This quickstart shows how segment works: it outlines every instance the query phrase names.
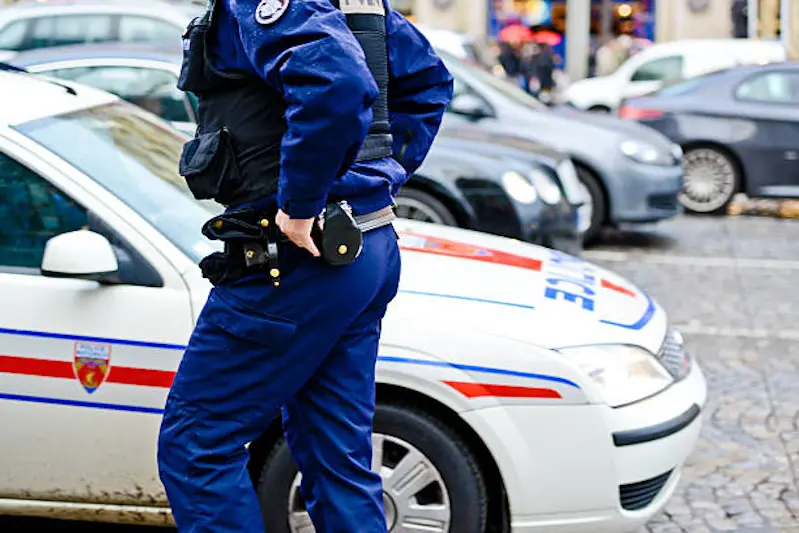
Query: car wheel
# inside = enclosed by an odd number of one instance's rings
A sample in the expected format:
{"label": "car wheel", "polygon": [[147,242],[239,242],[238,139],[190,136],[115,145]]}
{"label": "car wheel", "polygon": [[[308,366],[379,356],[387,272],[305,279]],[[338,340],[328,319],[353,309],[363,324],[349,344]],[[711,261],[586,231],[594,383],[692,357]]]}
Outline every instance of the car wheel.
{"label": "car wheel", "polygon": [[706,147],[699,147],[686,150],[683,157],[684,173],[684,184],[683,191],[680,195],[680,201],[688,211],[701,214],[719,214],[724,213],[727,206],[739,190],[741,177],[738,169],[731,157],[717,149]]}
{"label": "car wheel", "polygon": [[[383,405],[377,407],[374,423],[374,459],[383,479],[385,507],[389,533],[400,533],[420,531],[434,532],[483,533],[486,519],[487,499],[485,485],[472,454],[460,438],[448,428],[426,414],[411,408]],[[270,533],[312,533],[314,529],[299,491],[301,477],[293,461],[287,443],[282,439],[265,463],[258,488],[264,519]]]}
{"label": "car wheel", "polygon": [[603,190],[597,179],[591,172],[586,169],[581,167],[577,167],[577,173],[580,183],[583,188],[583,197],[590,199],[581,207],[581,220],[587,221],[584,236],[584,243],[589,244],[596,240],[607,216],[607,204]]}
{"label": "car wheel", "polygon": [[612,110],[608,107],[603,105],[595,105],[590,107],[586,110],[590,113],[605,114],[610,114]]}
{"label": "car wheel", "polygon": [[458,226],[457,221],[454,216],[444,204],[432,195],[421,190],[410,188],[402,188],[396,198],[397,208],[396,213],[398,217],[414,220],[451,226]]}

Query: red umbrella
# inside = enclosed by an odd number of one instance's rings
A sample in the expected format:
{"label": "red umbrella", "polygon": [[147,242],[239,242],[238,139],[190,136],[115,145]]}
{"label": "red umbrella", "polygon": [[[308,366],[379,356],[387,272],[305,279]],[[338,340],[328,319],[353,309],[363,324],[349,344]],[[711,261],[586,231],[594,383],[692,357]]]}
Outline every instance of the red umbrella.
{"label": "red umbrella", "polygon": [[510,43],[521,42],[530,42],[533,38],[533,33],[529,28],[520,24],[511,24],[500,31],[498,40]]}
{"label": "red umbrella", "polygon": [[552,31],[544,30],[545,31],[540,31],[533,34],[532,39],[535,42],[551,46],[555,46],[561,43],[563,38],[561,34]]}

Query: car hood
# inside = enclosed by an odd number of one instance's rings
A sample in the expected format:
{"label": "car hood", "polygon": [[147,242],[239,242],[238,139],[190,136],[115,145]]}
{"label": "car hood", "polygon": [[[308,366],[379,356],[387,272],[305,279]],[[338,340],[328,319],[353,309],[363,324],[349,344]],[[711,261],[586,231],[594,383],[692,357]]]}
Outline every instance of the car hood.
{"label": "car hood", "polygon": [[626,133],[637,138],[646,137],[660,137],[658,133],[653,133],[652,129],[630,120],[623,120],[613,115],[601,113],[591,113],[570,107],[566,106],[562,106],[552,109],[553,114],[572,120],[579,120],[580,123],[607,129],[622,133]]}
{"label": "car hood", "polygon": [[514,150],[518,150],[550,160],[556,165],[569,157],[566,153],[544,143],[507,132],[490,131],[476,124],[454,124],[445,117],[437,139],[445,139],[476,142],[482,144]]}
{"label": "car hood", "polygon": [[[544,113],[533,111],[518,105],[519,109],[512,113],[506,111],[501,118],[502,122],[516,129],[516,124],[525,123],[528,131],[519,131],[524,134],[532,133],[536,139],[548,135],[553,135],[556,130],[562,133],[573,130],[573,137],[559,136],[557,140],[559,149],[575,149],[578,144],[584,147],[585,143],[592,143],[588,139],[596,140],[596,136],[607,139],[610,135],[620,140],[625,139],[633,139],[645,141],[666,152],[671,152],[671,142],[664,136],[652,129],[632,121],[624,120],[613,116],[596,113],[591,113],[568,107],[558,107]],[[536,120],[534,127],[550,127],[549,133],[544,129],[540,133],[531,131],[532,120]]]}
{"label": "car hood", "polygon": [[443,330],[452,328],[484,333],[551,349],[596,344],[626,344],[640,346],[657,354],[666,332],[667,320],[665,313],[648,295],[625,279],[595,265],[559,252],[521,242],[454,228],[401,220],[394,224],[401,238],[403,269],[400,291],[391,309],[391,318],[426,323]]}

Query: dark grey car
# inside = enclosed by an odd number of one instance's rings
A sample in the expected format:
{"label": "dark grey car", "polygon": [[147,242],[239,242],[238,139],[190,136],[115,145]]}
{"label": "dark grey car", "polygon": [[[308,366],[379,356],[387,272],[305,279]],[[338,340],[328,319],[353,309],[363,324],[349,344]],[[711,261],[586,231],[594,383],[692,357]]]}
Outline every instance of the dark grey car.
{"label": "dark grey car", "polygon": [[738,191],[754,196],[799,197],[799,63],[779,63],[762,66],[739,67],[699,77],[662,89],[651,96],[626,101],[620,111],[622,118],[636,120],[660,132],[682,146],[684,153],[685,185],[681,200],[687,209],[699,213],[721,213]]}

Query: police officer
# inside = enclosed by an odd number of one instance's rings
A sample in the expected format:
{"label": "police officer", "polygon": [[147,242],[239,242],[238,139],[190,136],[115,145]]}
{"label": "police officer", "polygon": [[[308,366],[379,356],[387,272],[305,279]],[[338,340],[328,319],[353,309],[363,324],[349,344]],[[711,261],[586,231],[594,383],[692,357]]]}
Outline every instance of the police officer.
{"label": "police officer", "polygon": [[[380,476],[371,470],[371,434],[375,403],[375,370],[381,319],[397,290],[400,268],[397,238],[391,225],[393,197],[426,156],[452,94],[452,78],[422,35],[384,0],[216,0],[203,18],[194,21],[184,36],[184,65],[179,86],[199,96],[198,135],[185,146],[180,170],[197,198],[214,198],[228,209],[204,227],[205,235],[225,241],[225,250],[206,259],[201,266],[214,286],[198,320],[169,395],[159,438],[158,467],[180,532],[262,533],[265,526],[247,469],[248,447],[280,413],[291,453],[302,474],[301,492],[317,532],[377,533],[386,531]],[[328,249],[326,231],[346,243]],[[349,260],[336,263],[336,252]],[[352,242],[354,226],[361,240]]]}

